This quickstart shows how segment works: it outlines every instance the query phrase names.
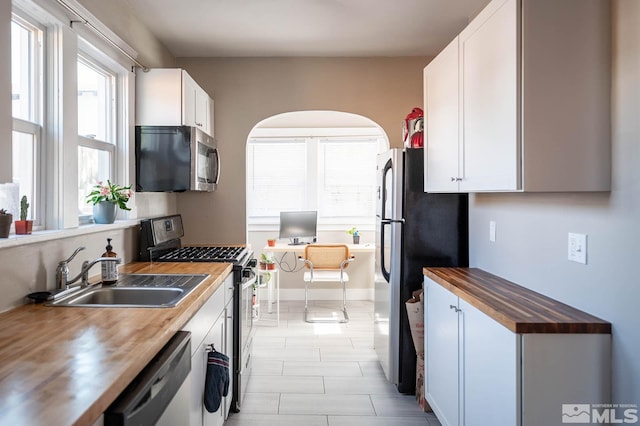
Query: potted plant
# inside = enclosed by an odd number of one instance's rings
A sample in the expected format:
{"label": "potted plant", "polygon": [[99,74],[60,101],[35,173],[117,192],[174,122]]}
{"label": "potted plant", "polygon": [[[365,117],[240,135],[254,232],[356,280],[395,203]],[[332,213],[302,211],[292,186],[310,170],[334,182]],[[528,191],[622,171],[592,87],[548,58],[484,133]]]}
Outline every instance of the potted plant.
{"label": "potted plant", "polygon": [[353,227],[346,232],[353,237],[353,243],[355,244],[359,244],[360,237],[359,232],[356,227]]}
{"label": "potted plant", "polygon": [[0,238],[8,238],[10,230],[10,228],[13,218],[12,214],[8,213],[5,209],[0,209]]}
{"label": "potted plant", "polygon": [[126,204],[134,193],[131,189],[131,185],[123,186],[112,184],[108,179],[106,185],[101,182],[94,186],[93,190],[87,196],[87,203],[93,204],[93,212],[94,222],[103,224],[114,223],[117,213],[117,208],[124,210],[131,210]]}
{"label": "potted plant", "polygon": [[21,235],[28,234],[32,234],[33,220],[27,220],[28,210],[30,204],[28,203],[26,195],[21,197],[20,208],[20,220],[15,221],[15,233]]}
{"label": "potted plant", "polygon": [[261,270],[275,270],[275,259],[271,256],[267,256],[267,254],[263,253],[262,252],[261,257],[259,264]]}

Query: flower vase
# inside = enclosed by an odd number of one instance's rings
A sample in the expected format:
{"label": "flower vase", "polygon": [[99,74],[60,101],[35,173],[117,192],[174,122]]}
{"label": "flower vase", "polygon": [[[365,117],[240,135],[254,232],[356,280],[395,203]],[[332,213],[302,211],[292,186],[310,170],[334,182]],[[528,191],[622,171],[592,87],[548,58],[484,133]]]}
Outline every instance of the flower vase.
{"label": "flower vase", "polygon": [[98,203],[93,205],[93,216],[95,224],[109,224],[114,223],[117,213],[117,204],[107,201],[102,201]]}

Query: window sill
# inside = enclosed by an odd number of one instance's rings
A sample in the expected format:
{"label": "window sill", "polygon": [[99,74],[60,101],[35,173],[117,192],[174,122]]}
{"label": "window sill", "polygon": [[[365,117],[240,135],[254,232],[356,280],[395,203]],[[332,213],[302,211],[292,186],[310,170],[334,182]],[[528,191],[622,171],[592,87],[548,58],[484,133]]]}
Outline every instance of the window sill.
{"label": "window sill", "polygon": [[121,220],[111,224],[91,224],[83,225],[77,228],[61,230],[55,230],[35,231],[31,234],[27,235],[20,235],[12,234],[6,239],[0,239],[0,249],[5,248],[14,247],[71,237],[92,234],[99,232],[122,229],[133,227],[139,225],[139,220]]}

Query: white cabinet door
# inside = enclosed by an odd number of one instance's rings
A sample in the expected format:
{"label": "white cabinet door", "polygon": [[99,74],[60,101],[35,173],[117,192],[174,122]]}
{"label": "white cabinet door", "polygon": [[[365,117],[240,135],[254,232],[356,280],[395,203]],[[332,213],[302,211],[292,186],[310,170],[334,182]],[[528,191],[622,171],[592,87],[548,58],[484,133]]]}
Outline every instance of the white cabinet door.
{"label": "white cabinet door", "polygon": [[[205,345],[213,344],[217,351],[224,352],[225,340],[224,330],[225,328],[225,315],[221,315],[216,321],[205,339]],[[208,426],[222,426],[225,420],[224,409],[225,405],[223,400],[218,410],[213,413],[209,413],[202,405],[203,419],[203,425]],[[205,351],[204,358],[205,370],[206,372],[206,361],[207,355]]]}
{"label": "white cabinet door", "polygon": [[520,370],[519,359],[520,337],[460,298],[459,303],[461,324],[460,331],[462,336],[460,356],[462,418],[460,424],[467,426],[502,425],[516,426],[521,403],[518,379]]}
{"label": "white cabinet door", "polygon": [[426,376],[425,391],[427,400],[442,424],[446,426],[459,426],[459,409],[458,393],[459,382],[458,353],[459,347],[458,318],[457,307],[459,298],[431,280],[425,278],[426,299],[425,312],[426,337],[425,350],[426,357],[425,362]]}
{"label": "white cabinet door", "polygon": [[209,97],[205,91],[198,87],[198,90],[196,91],[195,108],[195,125],[204,131],[208,134],[210,134],[209,123]]}
{"label": "white cabinet door", "polygon": [[199,88],[197,84],[186,71],[182,71],[182,110],[183,114],[182,119],[182,124],[188,126],[196,126],[197,117],[196,117],[198,90]]}
{"label": "white cabinet door", "polygon": [[518,13],[516,0],[493,1],[459,36],[460,50],[460,74],[462,118],[461,136],[462,140],[462,179],[460,186],[461,191],[506,190],[517,190],[520,186],[520,181],[519,88],[520,82],[519,78]]}
{"label": "white cabinet door", "polygon": [[425,140],[424,159],[425,169],[424,178],[425,192],[458,192],[459,164],[459,118],[458,37],[456,37],[444,50],[425,67],[424,74],[424,88]]}
{"label": "white cabinet door", "polygon": [[189,426],[202,426],[203,418],[203,404],[204,386],[206,367],[206,352],[203,344],[198,344],[194,351],[192,347],[192,360],[191,371],[186,380],[190,388],[189,419],[190,419]]}

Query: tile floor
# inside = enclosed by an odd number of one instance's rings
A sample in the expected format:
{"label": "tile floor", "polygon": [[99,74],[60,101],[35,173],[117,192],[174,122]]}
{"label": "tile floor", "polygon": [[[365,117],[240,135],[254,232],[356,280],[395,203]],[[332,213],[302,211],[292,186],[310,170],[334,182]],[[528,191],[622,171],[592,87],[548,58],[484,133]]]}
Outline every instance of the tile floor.
{"label": "tile floor", "polygon": [[[281,301],[280,326],[270,319],[276,316],[264,313],[257,325],[253,354],[253,371],[241,412],[230,415],[226,426],[317,426],[441,426],[434,414],[422,412],[413,396],[401,395],[385,378],[373,347],[373,301],[349,301],[348,306],[350,322],[346,324],[308,323],[303,321],[303,302]],[[323,316],[337,314],[331,309],[340,306],[338,301],[318,301],[312,307],[312,311]]]}

